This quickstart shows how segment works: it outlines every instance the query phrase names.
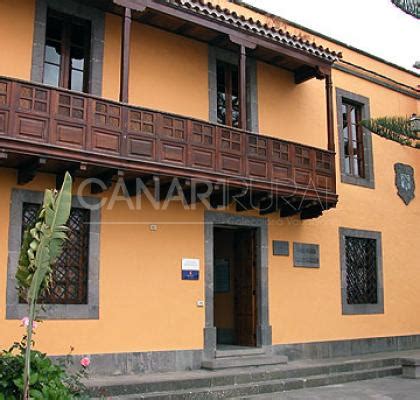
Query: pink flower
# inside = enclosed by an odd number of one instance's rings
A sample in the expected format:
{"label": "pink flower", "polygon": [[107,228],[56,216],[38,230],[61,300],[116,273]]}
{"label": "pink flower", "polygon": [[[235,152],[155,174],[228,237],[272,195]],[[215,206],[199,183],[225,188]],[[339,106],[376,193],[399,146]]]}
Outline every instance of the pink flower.
{"label": "pink flower", "polygon": [[90,359],[87,357],[83,357],[80,362],[80,364],[84,367],[88,367],[90,364]]}
{"label": "pink flower", "polygon": [[[29,317],[26,317],[22,318],[21,322],[21,326],[25,327],[26,329],[29,325]],[[32,326],[33,329],[36,329],[37,325],[37,322],[35,321],[33,321]]]}

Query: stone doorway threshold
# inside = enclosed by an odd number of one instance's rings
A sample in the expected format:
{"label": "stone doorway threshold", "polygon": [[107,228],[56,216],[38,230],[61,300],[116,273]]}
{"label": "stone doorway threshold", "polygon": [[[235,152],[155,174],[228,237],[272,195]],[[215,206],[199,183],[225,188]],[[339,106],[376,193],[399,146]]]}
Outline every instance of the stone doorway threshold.
{"label": "stone doorway threshold", "polygon": [[254,355],[261,355],[265,354],[264,349],[259,347],[252,347],[232,345],[218,344],[216,350],[216,358],[231,357],[237,356]]}

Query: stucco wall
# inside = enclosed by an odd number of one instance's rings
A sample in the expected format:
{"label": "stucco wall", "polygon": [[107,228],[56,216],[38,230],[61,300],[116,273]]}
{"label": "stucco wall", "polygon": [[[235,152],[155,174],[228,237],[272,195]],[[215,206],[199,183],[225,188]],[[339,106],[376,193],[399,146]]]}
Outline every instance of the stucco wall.
{"label": "stucco wall", "polygon": [[[338,167],[337,178],[340,199],[336,210],[330,210],[317,220],[279,219],[276,213],[269,217],[269,273],[270,321],[273,327],[273,344],[382,336],[416,334],[420,332],[419,308],[420,276],[418,272],[420,249],[417,244],[420,203],[417,197],[407,208],[395,193],[393,165],[396,161],[411,164],[415,170],[417,188],[420,188],[420,165],[418,152],[374,136],[373,140],[375,179],[375,190],[340,183]],[[204,270],[198,282],[180,281],[181,257],[198,257],[204,267],[203,208],[185,212],[179,204],[174,204],[166,211],[155,211],[149,205],[141,211],[132,211],[122,202],[102,212],[100,287],[100,319],[89,321],[46,321],[39,327],[36,338],[37,346],[53,354],[65,354],[71,344],[77,353],[92,353],[203,348],[204,309],[195,306],[204,296]],[[207,48],[204,44],[134,23],[130,80],[130,103],[208,120],[208,69]],[[325,148],[327,139],[325,115],[324,82],[313,80],[296,87],[289,72],[259,62],[258,67],[258,87],[260,131],[274,136]],[[385,314],[375,316],[341,316],[339,245],[338,230],[340,226],[382,232]],[[0,54],[13,54],[13,57],[0,57],[0,74],[29,80],[31,64],[34,0],[2,0],[0,4]],[[0,304],[0,348],[7,347],[23,333],[17,321],[5,320],[8,224],[11,188],[16,186],[15,170],[0,169]],[[335,86],[370,98],[372,116],[389,115],[408,115],[419,110],[419,102],[409,97],[335,70],[332,77]],[[119,17],[107,14],[106,19],[103,80],[103,96],[118,100],[121,21]],[[271,246],[272,239],[316,243],[321,245],[321,269],[293,268],[293,257],[273,257]],[[413,76],[345,49],[345,55],[394,78],[415,85]],[[40,175],[25,188],[39,190],[54,186],[54,176]],[[149,229],[149,224],[157,224],[159,229],[155,233]]]}
{"label": "stucco wall", "polygon": [[10,0],[0,1],[0,75],[10,76],[22,79],[30,79],[32,49],[33,41],[33,35],[35,4],[34,0],[24,0],[17,2]]}
{"label": "stucco wall", "polygon": [[[115,202],[110,211],[106,205],[101,211],[102,219],[100,238],[100,320],[46,321],[40,325],[35,339],[38,347],[54,354],[67,353],[71,344],[77,353],[87,352],[96,353],[176,349],[194,349],[202,347],[202,328],[204,324],[204,309],[196,307],[196,301],[203,298],[203,281],[181,281],[181,257],[204,259],[204,236],[202,224],[203,212],[183,212],[179,203],[171,203],[166,211],[153,211],[151,205],[146,202],[142,210],[129,210],[130,205],[123,200]],[[6,348],[24,333],[19,321],[5,319],[6,281],[7,267],[7,246],[11,189],[15,185],[16,177],[14,170],[0,169],[0,271],[2,278],[0,282],[0,348]],[[38,175],[34,181],[24,188],[41,191],[55,185],[54,176]],[[158,231],[150,231],[150,224],[158,224]],[[105,197],[110,201],[109,192]]]}

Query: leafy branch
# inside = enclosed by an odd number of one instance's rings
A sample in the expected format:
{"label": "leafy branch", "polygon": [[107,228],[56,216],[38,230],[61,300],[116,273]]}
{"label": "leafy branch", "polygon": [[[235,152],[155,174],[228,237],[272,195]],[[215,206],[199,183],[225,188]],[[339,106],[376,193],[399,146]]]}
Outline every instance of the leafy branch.
{"label": "leafy branch", "polygon": [[391,0],[392,3],[406,13],[418,19],[420,19],[420,4],[418,0]]}
{"label": "leafy branch", "polygon": [[381,117],[361,121],[361,125],[370,131],[382,137],[396,142],[409,147],[420,148],[420,138],[417,132],[413,128],[413,124],[411,118],[401,117]]}
{"label": "leafy branch", "polygon": [[61,253],[64,242],[67,238],[67,229],[66,224],[70,215],[72,180],[70,174],[66,173],[61,190],[45,190],[44,200],[34,225],[28,228],[24,234],[16,277],[19,291],[21,296],[26,295],[26,299],[29,306],[29,320],[27,326],[27,340],[23,381],[24,392],[23,396],[24,400],[29,399],[31,352],[33,325],[36,315],[36,307],[39,296],[48,290],[52,276],[52,267]]}

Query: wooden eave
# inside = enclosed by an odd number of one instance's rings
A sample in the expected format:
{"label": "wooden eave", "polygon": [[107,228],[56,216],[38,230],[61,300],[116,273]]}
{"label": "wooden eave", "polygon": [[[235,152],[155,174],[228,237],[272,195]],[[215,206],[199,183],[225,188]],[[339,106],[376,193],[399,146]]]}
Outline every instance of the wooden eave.
{"label": "wooden eave", "polygon": [[[104,2],[99,2],[95,0],[88,1],[94,6],[99,7],[106,11],[123,16],[125,8],[130,8],[132,12],[132,19],[141,23],[147,25],[196,40],[237,53],[238,44],[244,44],[247,49],[248,56],[263,62],[274,65],[298,74],[304,69],[308,78],[322,78],[330,73],[334,58],[330,59],[312,54],[305,50],[294,48],[275,40],[267,38],[251,31],[246,31],[232,24],[182,8],[164,1],[150,0],[111,0]],[[313,71],[308,76],[308,70]],[[295,80],[299,83],[299,77]]]}

